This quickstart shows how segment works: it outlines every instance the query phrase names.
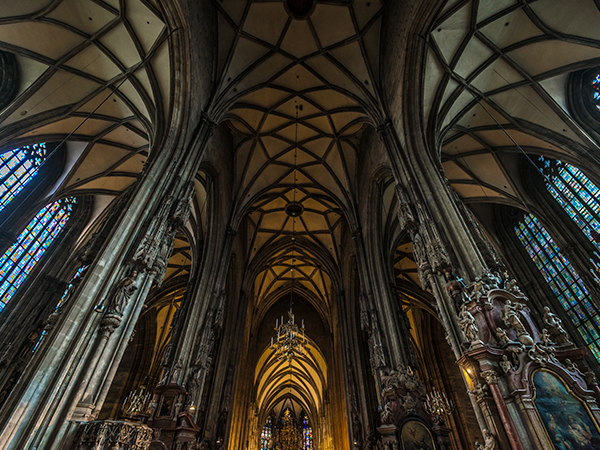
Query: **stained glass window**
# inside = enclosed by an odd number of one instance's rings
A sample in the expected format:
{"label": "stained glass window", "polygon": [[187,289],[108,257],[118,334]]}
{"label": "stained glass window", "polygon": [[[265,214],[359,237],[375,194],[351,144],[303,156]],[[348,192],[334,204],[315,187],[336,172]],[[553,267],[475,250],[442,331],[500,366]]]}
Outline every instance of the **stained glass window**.
{"label": "stained glass window", "polygon": [[589,293],[579,275],[565,257],[561,255],[559,249],[537,218],[532,215],[526,215],[514,229],[519,239],[553,291],[570,319],[584,339],[595,358],[600,362],[600,311],[592,302]]}
{"label": "stained glass window", "polygon": [[548,179],[546,186],[548,190],[591,241],[600,248],[600,244],[594,240],[592,233],[600,231],[600,223],[598,219],[600,215],[600,189],[576,167],[563,162],[539,157],[542,168]]}
{"label": "stained glass window", "polygon": [[0,257],[0,312],[12,297],[17,289],[22,283],[66,224],[76,202],[76,198],[66,198],[44,206],[21,233],[14,244]]}
{"label": "stained glass window", "polygon": [[0,155],[0,211],[26,186],[37,173],[41,165],[46,157],[47,149],[45,144],[41,143],[29,146],[26,146],[5,152]]}
{"label": "stained glass window", "polygon": [[592,104],[594,104],[597,109],[600,110],[600,72],[593,77],[591,82],[592,94]]}
{"label": "stained glass window", "polygon": [[312,429],[309,424],[308,418],[306,414],[304,414],[302,425],[302,450],[312,450],[313,446],[312,444],[313,442]]}
{"label": "stained glass window", "polygon": [[270,416],[266,421],[261,434],[261,447],[260,445],[261,450],[270,450],[272,447],[272,421]]}

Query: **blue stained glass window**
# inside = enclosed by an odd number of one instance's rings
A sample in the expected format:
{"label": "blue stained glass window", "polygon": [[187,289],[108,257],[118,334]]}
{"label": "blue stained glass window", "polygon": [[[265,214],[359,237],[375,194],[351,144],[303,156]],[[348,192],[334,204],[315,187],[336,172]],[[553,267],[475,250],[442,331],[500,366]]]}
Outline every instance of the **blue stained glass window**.
{"label": "blue stained glass window", "polygon": [[304,414],[302,425],[302,450],[313,450],[313,442],[312,429],[309,424],[308,418],[306,414]]}
{"label": "blue stained glass window", "polygon": [[44,206],[21,233],[14,244],[0,257],[0,312],[12,297],[17,289],[22,283],[66,224],[76,202],[76,198],[66,198]]}
{"label": "blue stained glass window", "polygon": [[270,450],[272,447],[272,420],[270,416],[266,422],[263,428],[261,435],[261,447],[260,445],[261,450]]}
{"label": "blue stained glass window", "polygon": [[595,358],[600,361],[600,332],[599,319],[600,311],[590,299],[590,295],[579,275],[565,257],[561,255],[559,249],[537,218],[532,215],[526,215],[515,228],[515,232],[521,242],[557,297],[568,316],[584,339]]}
{"label": "blue stained glass window", "polygon": [[0,155],[0,211],[26,186],[37,173],[40,167],[47,155],[47,149],[45,144],[41,143],[22,147],[5,152]]}
{"label": "blue stained glass window", "polygon": [[600,214],[600,189],[577,168],[569,164],[540,157],[542,169],[546,174],[548,179],[546,186],[548,190],[578,226],[595,245],[600,249],[600,242],[596,242],[593,236],[594,232],[600,232],[600,222],[598,218]]}
{"label": "blue stained glass window", "polygon": [[592,91],[592,102],[596,107],[599,111],[600,109],[600,73],[593,78],[591,83]]}

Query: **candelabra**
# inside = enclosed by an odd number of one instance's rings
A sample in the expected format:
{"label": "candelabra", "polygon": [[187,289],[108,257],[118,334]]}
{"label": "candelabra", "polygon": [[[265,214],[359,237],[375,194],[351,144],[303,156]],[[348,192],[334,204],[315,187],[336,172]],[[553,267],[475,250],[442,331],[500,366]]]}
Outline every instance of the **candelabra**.
{"label": "candelabra", "polygon": [[290,308],[288,312],[288,320],[285,324],[282,317],[276,320],[275,330],[278,334],[275,343],[271,337],[271,347],[274,351],[275,355],[278,360],[286,359],[290,364],[295,355],[299,355],[308,350],[309,346],[305,336],[304,319],[300,328],[295,322],[295,316]]}
{"label": "candelabra", "polygon": [[444,392],[441,393],[434,388],[434,387],[431,392],[426,394],[425,406],[427,410],[430,414],[438,416],[451,414],[454,408],[454,406],[451,400],[449,400]]}
{"label": "candelabra", "polygon": [[149,412],[149,407],[152,394],[146,391],[144,386],[142,386],[139,391],[139,393],[137,389],[130,393],[125,399],[122,406],[122,410],[125,416],[134,416],[141,413],[145,413]]}

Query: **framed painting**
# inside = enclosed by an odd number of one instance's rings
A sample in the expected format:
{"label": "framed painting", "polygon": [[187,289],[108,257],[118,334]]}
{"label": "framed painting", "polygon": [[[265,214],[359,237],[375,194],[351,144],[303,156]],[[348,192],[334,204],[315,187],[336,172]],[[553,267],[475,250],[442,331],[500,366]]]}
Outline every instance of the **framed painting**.
{"label": "framed painting", "polygon": [[590,450],[600,448],[600,435],[597,425],[584,403],[572,393],[558,376],[546,370],[537,370],[533,376],[533,383],[535,391],[534,400],[535,406],[550,438],[556,450]]}
{"label": "framed painting", "polygon": [[402,450],[436,450],[436,448],[433,437],[430,431],[422,422],[415,420],[410,420],[405,422],[401,429],[400,438]]}

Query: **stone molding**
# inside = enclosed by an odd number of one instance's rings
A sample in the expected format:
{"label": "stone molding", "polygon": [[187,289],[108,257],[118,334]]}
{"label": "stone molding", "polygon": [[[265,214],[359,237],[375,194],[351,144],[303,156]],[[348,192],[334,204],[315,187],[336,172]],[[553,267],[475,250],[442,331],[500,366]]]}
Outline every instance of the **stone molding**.
{"label": "stone molding", "polygon": [[147,450],[150,445],[153,434],[153,430],[145,425],[139,423],[135,423],[123,421],[96,421],[80,424],[75,450],[102,450],[106,449],[133,450]]}

